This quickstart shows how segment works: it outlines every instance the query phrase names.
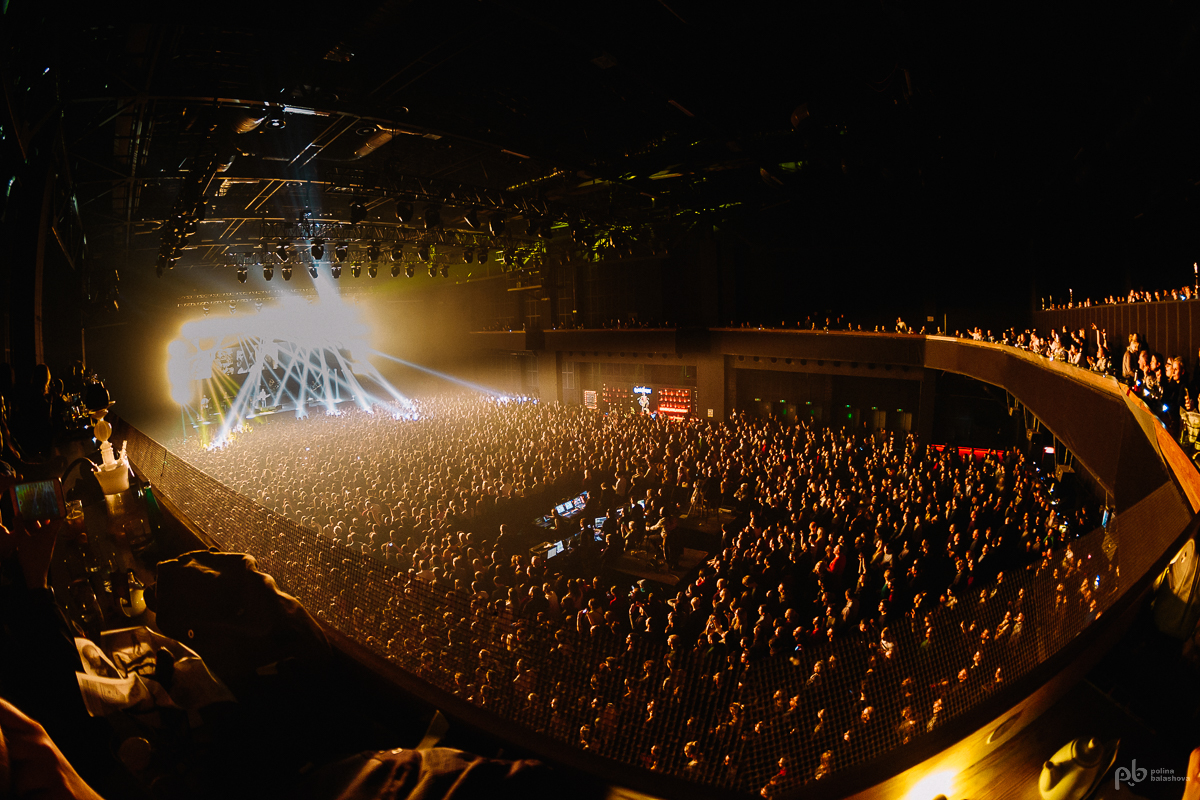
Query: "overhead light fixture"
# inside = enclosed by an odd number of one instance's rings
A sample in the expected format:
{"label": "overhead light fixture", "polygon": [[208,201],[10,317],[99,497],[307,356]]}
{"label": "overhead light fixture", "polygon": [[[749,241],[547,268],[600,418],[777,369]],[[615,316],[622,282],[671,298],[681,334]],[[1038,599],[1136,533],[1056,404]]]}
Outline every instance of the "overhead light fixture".
{"label": "overhead light fixture", "polygon": [[309,276],[314,280],[316,280],[318,276],[318,271],[316,265],[310,265],[308,268]]}
{"label": "overhead light fixture", "polygon": [[440,210],[437,206],[429,205],[425,209],[423,217],[425,230],[429,230],[442,226]]}
{"label": "overhead light fixture", "polygon": [[361,264],[356,263],[351,266],[351,273],[353,277],[357,279],[361,277],[362,269]]}
{"label": "overhead light fixture", "polygon": [[492,215],[489,220],[488,229],[491,236],[496,237],[502,234],[505,229],[505,221],[502,215],[497,213]]}
{"label": "overhead light fixture", "polygon": [[443,264],[440,269],[441,277],[448,278],[449,274],[449,264]]}
{"label": "overhead light fixture", "polygon": [[339,242],[335,245],[334,252],[334,256],[338,262],[344,262],[348,255],[348,243],[344,242]]}
{"label": "overhead light fixture", "polygon": [[271,281],[273,277],[273,267],[269,266],[263,266],[263,276],[266,281]]}
{"label": "overhead light fixture", "polygon": [[392,248],[390,252],[390,257],[393,262],[401,261],[403,256],[403,243],[397,243]]}
{"label": "overhead light fixture", "polygon": [[292,276],[292,266],[285,266],[281,268],[281,275],[285,281],[290,281]]}
{"label": "overhead light fixture", "polygon": [[391,277],[394,278],[398,277],[402,269],[402,265],[398,263],[394,263],[391,267]]}
{"label": "overhead light fixture", "polygon": [[433,264],[430,264],[428,270],[428,274],[430,278],[437,278],[437,266]]}
{"label": "overhead light fixture", "polygon": [[370,261],[377,262],[380,256],[380,247],[378,242],[371,242],[368,246],[367,251],[367,255]]}
{"label": "overhead light fixture", "polygon": [[378,274],[378,268],[376,264],[370,264],[367,270],[369,278],[376,278]]}
{"label": "overhead light fixture", "polygon": [[314,261],[319,261],[323,259],[325,250],[324,247],[325,239],[321,238],[314,238],[311,242],[311,247],[310,252]]}
{"label": "overhead light fixture", "polygon": [[399,222],[406,224],[412,221],[414,213],[413,203],[408,202],[404,202],[396,200],[396,215]]}
{"label": "overhead light fixture", "polygon": [[[246,283],[248,275],[246,268],[240,268],[237,272],[237,278],[239,282],[243,284]],[[207,308],[205,312],[207,315]]]}
{"label": "overhead light fixture", "polygon": [[340,278],[342,270],[341,264],[334,263],[336,264],[331,265],[331,277],[336,280]]}
{"label": "overhead light fixture", "polygon": [[487,263],[488,257],[488,252],[487,248],[480,248],[477,255],[477,260],[479,264],[483,264]]}
{"label": "overhead light fixture", "polygon": [[465,263],[469,264],[473,263],[474,259],[474,253],[470,248],[465,248],[462,252],[462,259]]}
{"label": "overhead light fixture", "polygon": [[472,208],[463,215],[464,222],[471,230],[479,230],[481,225],[477,209]]}
{"label": "overhead light fixture", "polygon": [[423,244],[418,250],[418,258],[423,262],[429,262],[431,258],[431,252],[429,244]]}
{"label": "overhead light fixture", "polygon": [[404,273],[407,278],[413,278],[415,273],[415,267],[411,264],[407,264],[404,268]]}
{"label": "overhead light fixture", "polygon": [[277,255],[281,263],[288,262],[292,254],[292,245],[290,241],[284,240],[280,240],[277,246]]}
{"label": "overhead light fixture", "polygon": [[353,226],[366,219],[367,211],[365,202],[360,198],[354,198],[350,204],[350,221]]}

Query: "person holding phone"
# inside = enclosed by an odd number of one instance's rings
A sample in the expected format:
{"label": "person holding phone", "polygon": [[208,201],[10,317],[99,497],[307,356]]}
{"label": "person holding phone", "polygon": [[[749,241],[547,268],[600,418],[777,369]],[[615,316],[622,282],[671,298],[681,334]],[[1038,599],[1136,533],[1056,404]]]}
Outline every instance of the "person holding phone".
{"label": "person holding phone", "polygon": [[[96,797],[86,782],[104,784],[118,767],[108,747],[106,723],[89,716],[80,695],[75,674],[81,667],[72,632],[47,583],[56,539],[65,520],[28,518],[15,509],[10,526],[0,525],[0,669],[0,698],[16,707],[0,707],[0,740],[7,740],[10,769],[9,787],[0,782],[0,798],[11,785],[12,796],[79,797]],[[28,515],[49,513],[49,501],[43,497],[25,508]],[[70,771],[55,772],[56,764]],[[9,497],[16,495],[10,483]]]}

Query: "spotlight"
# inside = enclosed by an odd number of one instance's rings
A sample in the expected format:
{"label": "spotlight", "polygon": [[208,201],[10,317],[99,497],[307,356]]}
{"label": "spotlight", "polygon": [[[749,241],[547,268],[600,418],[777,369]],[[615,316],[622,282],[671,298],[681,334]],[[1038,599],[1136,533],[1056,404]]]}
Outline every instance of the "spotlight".
{"label": "spotlight", "polygon": [[325,250],[324,249],[325,240],[321,238],[313,238],[311,244],[311,255],[314,261],[319,261],[323,259]]}
{"label": "spotlight", "polygon": [[248,275],[247,271],[244,268],[237,271],[237,278],[239,282],[243,284],[246,283]]}
{"label": "spotlight", "polygon": [[292,243],[286,240],[280,240],[277,246],[277,255],[281,263],[288,262],[292,254]]}
{"label": "spotlight", "polygon": [[436,278],[438,269],[436,265],[430,264],[428,270],[428,274],[430,278]]}
{"label": "spotlight", "polygon": [[344,262],[348,255],[348,243],[344,242],[339,242],[335,245],[334,252],[335,257],[338,262]]}
{"label": "spotlight", "polygon": [[499,214],[493,214],[489,220],[489,224],[488,229],[491,236],[494,237],[501,235],[505,229],[505,222],[503,217]]}
{"label": "spotlight", "polygon": [[418,250],[417,254],[419,259],[424,262],[429,262],[431,257],[430,250],[430,246],[427,244],[423,244]]}
{"label": "spotlight", "polygon": [[397,243],[392,248],[390,253],[391,261],[396,262],[401,261],[403,256],[403,243]]}
{"label": "spotlight", "polygon": [[340,278],[342,270],[341,264],[334,263],[336,264],[331,265],[331,277],[336,280]]}
{"label": "spotlight", "polygon": [[440,269],[440,273],[442,278],[448,278],[449,274],[449,264],[443,264]]}
{"label": "spotlight", "polygon": [[442,223],[440,211],[438,207],[430,205],[425,208],[424,215],[424,229],[428,231],[437,227],[441,227]]}
{"label": "spotlight", "polygon": [[505,249],[502,253],[501,258],[503,266],[510,266],[516,261],[516,253],[511,249]]}
{"label": "spotlight", "polygon": [[316,265],[310,265],[308,268],[309,276],[314,280],[316,280],[318,276],[318,271]]}
{"label": "spotlight", "polygon": [[292,266],[285,266],[281,268],[281,275],[285,281],[290,281],[292,276]]}
{"label": "spotlight", "polygon": [[[212,308],[207,304],[202,305],[202,311],[205,316],[208,316]],[[239,276],[244,276],[245,273],[244,270],[239,270]],[[244,282],[244,277],[238,278]]]}
{"label": "spotlight", "polygon": [[473,208],[464,214],[463,218],[466,225],[473,230],[480,230],[480,222],[477,209]]}
{"label": "spotlight", "polygon": [[545,239],[549,239],[552,237],[553,227],[553,220],[549,218],[542,218],[536,234],[540,238]]}
{"label": "spotlight", "polygon": [[402,265],[398,263],[394,263],[391,267],[391,277],[394,278],[398,277],[402,269]]}
{"label": "spotlight", "polygon": [[230,301],[228,306],[230,314],[234,315],[236,311],[236,301]]}
{"label": "spotlight", "polygon": [[470,249],[464,249],[462,252],[462,259],[464,263],[471,264],[474,260],[474,252]]}
{"label": "spotlight", "polygon": [[414,277],[415,271],[414,265],[410,264],[406,264],[404,268],[404,273],[407,278],[411,278]]}
{"label": "spotlight", "polygon": [[368,245],[367,254],[370,261],[377,262],[380,256],[380,248],[378,242],[372,242]]}
{"label": "spotlight", "polygon": [[351,268],[351,273],[353,277],[357,279],[361,277],[362,269],[360,264],[354,263]]}
{"label": "spotlight", "polygon": [[376,278],[378,274],[378,267],[374,264],[370,264],[367,269],[368,275],[371,278]]}
{"label": "spotlight", "polygon": [[263,276],[266,281],[271,281],[273,277],[273,268],[270,266],[263,266]]}
{"label": "spotlight", "polygon": [[487,263],[488,257],[488,252],[487,248],[480,248],[477,255],[477,260],[479,264],[483,264]]}
{"label": "spotlight", "polygon": [[414,212],[412,203],[396,201],[396,214],[398,219],[401,223],[406,224],[412,221]]}
{"label": "spotlight", "polygon": [[354,198],[350,204],[350,221],[353,226],[366,219],[367,210],[364,201],[360,198]]}

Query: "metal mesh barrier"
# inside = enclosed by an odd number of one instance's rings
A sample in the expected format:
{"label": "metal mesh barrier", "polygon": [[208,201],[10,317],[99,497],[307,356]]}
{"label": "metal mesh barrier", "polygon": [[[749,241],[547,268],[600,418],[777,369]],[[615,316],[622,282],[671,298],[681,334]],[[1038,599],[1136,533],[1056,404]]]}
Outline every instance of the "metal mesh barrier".
{"label": "metal mesh barrier", "polygon": [[599,624],[582,633],[576,620],[513,619],[502,603],[484,601],[447,583],[422,580],[378,556],[351,550],[258,504],[207,475],[136,430],[128,430],[129,458],[191,521],[225,549],[254,554],[261,568],[329,625],[412,674],[507,721],[615,761],[745,793],[774,796],[917,739],[985,699],[1056,652],[1107,609],[1120,592],[1112,538],[1099,529],[986,586],[973,587],[951,608],[934,597],[919,601],[915,610],[867,633],[851,629],[828,642],[808,641],[800,652],[755,646],[732,659],[720,644],[673,646],[661,637],[620,636]]}

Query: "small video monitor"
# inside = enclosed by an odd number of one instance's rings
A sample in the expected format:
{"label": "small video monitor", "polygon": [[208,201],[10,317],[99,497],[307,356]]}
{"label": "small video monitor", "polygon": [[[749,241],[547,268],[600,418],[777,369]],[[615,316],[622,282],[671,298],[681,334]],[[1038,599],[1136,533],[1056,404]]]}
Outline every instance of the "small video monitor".
{"label": "small video monitor", "polygon": [[594,521],[594,527],[598,529],[602,527],[607,517],[596,517]]}
{"label": "small video monitor", "polygon": [[12,486],[10,490],[15,511],[20,518],[31,521],[40,520],[60,519],[66,516],[65,504],[60,480],[52,479],[18,483]]}

